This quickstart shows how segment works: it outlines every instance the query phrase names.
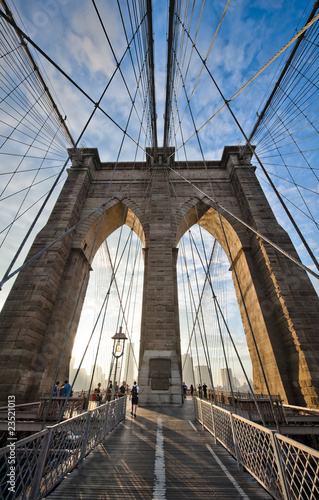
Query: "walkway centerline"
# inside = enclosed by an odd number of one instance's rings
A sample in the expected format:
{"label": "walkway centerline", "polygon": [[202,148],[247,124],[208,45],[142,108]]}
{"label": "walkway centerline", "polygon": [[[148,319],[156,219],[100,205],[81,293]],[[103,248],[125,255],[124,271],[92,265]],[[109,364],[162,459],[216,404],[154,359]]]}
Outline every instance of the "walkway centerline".
{"label": "walkway centerline", "polygon": [[164,444],[162,424],[162,417],[158,415],[157,424],[156,449],[155,454],[155,463],[154,470],[155,478],[154,489],[153,500],[166,499],[166,484],[165,467],[164,448]]}

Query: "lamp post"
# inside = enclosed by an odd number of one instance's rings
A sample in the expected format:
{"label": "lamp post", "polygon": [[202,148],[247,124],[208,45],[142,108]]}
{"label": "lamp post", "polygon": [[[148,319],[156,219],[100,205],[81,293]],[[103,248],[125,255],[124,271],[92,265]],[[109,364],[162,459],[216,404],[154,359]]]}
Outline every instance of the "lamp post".
{"label": "lamp post", "polygon": [[116,362],[115,371],[114,382],[112,386],[112,391],[111,400],[113,400],[114,394],[114,390],[116,378],[117,370],[118,359],[123,356],[124,353],[125,341],[127,338],[124,332],[122,332],[122,325],[119,330],[112,338],[114,340],[113,347],[113,351],[112,353],[115,358]]}

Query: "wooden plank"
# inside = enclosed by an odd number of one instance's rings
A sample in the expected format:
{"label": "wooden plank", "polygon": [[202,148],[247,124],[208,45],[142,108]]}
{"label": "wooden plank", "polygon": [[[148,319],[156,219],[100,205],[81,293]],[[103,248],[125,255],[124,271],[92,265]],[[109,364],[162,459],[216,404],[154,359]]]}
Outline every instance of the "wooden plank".
{"label": "wooden plank", "polygon": [[[162,419],[162,430],[164,438],[164,452],[165,496],[159,498],[183,500],[213,498],[230,500],[244,498],[239,494],[238,487],[252,500],[267,500],[272,498],[247,472],[238,471],[237,463],[220,444],[214,445],[211,435],[194,422],[192,401],[188,400],[181,408],[159,408],[153,409],[139,408],[137,418],[133,418],[128,411],[126,420],[94,451],[85,460],[83,469],[74,471],[47,497],[51,499],[90,499],[94,498],[113,499],[153,499],[155,476],[154,470],[158,416]],[[237,490],[206,447],[207,442],[227,468],[237,485]],[[190,423],[190,419],[197,430]]]}

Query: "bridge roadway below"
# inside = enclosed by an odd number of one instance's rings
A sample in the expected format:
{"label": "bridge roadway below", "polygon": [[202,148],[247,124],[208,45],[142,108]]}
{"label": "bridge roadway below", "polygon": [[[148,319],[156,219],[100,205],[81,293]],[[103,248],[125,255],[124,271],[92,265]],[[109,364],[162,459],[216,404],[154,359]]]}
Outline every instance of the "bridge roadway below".
{"label": "bridge roadway below", "polygon": [[244,471],[238,471],[237,462],[220,444],[214,444],[213,437],[194,420],[193,405],[192,400],[187,399],[181,408],[138,408],[137,418],[131,416],[130,402],[127,401],[126,419],[85,459],[83,468],[72,471],[47,498],[63,500],[78,499],[122,499],[189,500],[211,498],[230,500],[237,499],[264,500],[272,498],[251,475]]}

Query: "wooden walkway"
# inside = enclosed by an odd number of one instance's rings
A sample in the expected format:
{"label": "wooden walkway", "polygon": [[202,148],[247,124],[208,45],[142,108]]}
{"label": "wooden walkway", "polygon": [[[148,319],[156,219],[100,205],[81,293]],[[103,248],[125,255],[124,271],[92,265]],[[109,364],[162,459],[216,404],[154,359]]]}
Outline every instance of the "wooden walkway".
{"label": "wooden walkway", "polygon": [[169,499],[188,500],[214,498],[220,500],[264,500],[273,498],[246,472],[238,472],[236,461],[221,445],[214,445],[212,436],[194,421],[192,400],[187,400],[182,408],[157,408],[152,409],[138,408],[137,418],[131,417],[129,403],[128,404],[126,420],[106,438],[104,442],[86,458],[83,469],[74,471],[46,498],[64,500],[79,499],[83,500],[100,499],[151,499],[162,500]]}

